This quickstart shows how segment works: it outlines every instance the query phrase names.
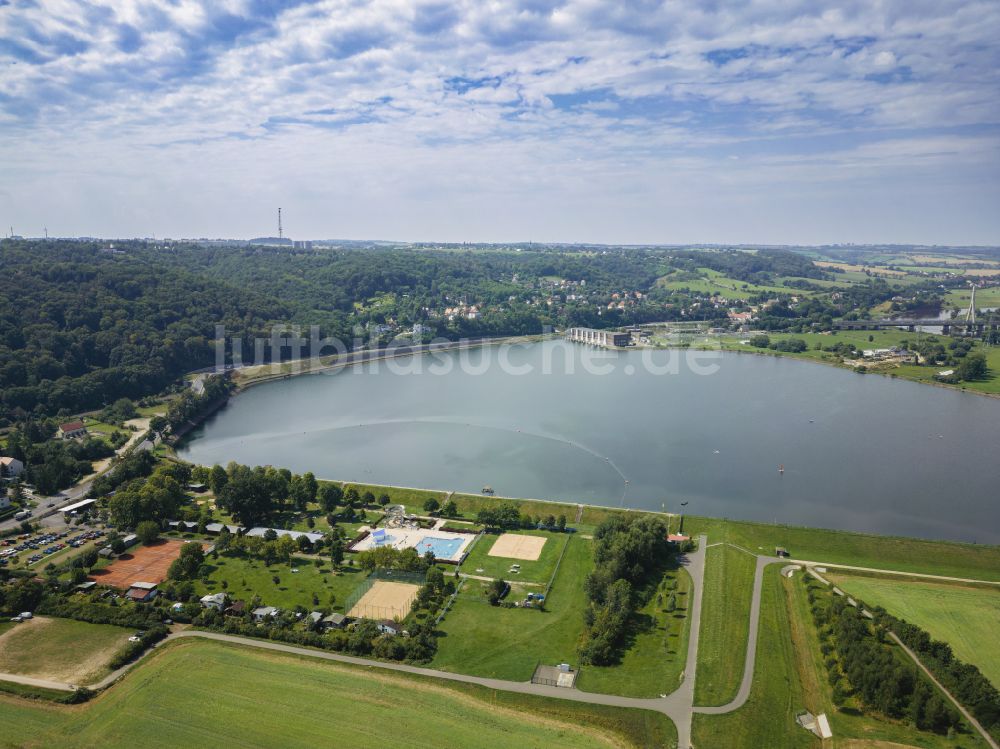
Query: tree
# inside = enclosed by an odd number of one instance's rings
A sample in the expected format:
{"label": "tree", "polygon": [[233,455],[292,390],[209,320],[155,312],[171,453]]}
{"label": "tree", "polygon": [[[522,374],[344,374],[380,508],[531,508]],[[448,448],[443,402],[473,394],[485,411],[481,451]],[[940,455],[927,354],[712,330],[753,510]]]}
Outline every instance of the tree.
{"label": "tree", "polygon": [[423,505],[424,510],[430,513],[437,511],[440,507],[440,503],[437,499],[432,497],[426,500]]}
{"label": "tree", "polygon": [[154,543],[159,537],[160,531],[160,527],[158,523],[148,519],[137,524],[136,529],[136,534],[141,543],[148,545]]}
{"label": "tree", "polygon": [[187,543],[182,546],[179,555],[171,564],[168,570],[168,577],[173,580],[191,580],[196,579],[204,562],[204,553],[200,543]]}
{"label": "tree", "polygon": [[754,347],[761,348],[768,348],[770,345],[770,339],[767,335],[761,334],[752,336],[749,340],[749,344]]}
{"label": "tree", "polygon": [[213,493],[218,496],[228,482],[229,477],[224,468],[220,465],[216,464],[211,469],[208,482]]}
{"label": "tree", "polygon": [[333,539],[331,543],[331,560],[334,566],[338,567],[342,564],[344,557],[344,548],[342,543],[337,539]]}
{"label": "tree", "polygon": [[567,521],[566,516],[562,514],[558,516],[556,524],[557,529],[560,533],[565,531]]}
{"label": "tree", "polygon": [[441,510],[441,514],[447,517],[453,517],[458,514],[457,505],[454,500],[449,500],[445,502]]}
{"label": "tree", "polygon": [[333,512],[343,497],[343,493],[340,487],[334,484],[325,484],[319,489],[318,496],[319,503],[324,512],[329,513]]}
{"label": "tree", "polygon": [[115,537],[110,543],[111,550],[114,554],[119,555],[123,553],[127,549],[123,539],[120,537]]}
{"label": "tree", "polygon": [[674,613],[677,607],[677,603],[676,594],[672,592],[668,597],[665,609],[667,613]]}
{"label": "tree", "polygon": [[391,500],[388,494],[383,493],[378,496],[378,504],[383,507],[388,505]]}
{"label": "tree", "polygon": [[986,377],[988,370],[987,364],[985,356],[982,352],[975,352],[967,355],[960,361],[956,368],[956,375],[961,379],[967,381],[972,381],[982,379]]}

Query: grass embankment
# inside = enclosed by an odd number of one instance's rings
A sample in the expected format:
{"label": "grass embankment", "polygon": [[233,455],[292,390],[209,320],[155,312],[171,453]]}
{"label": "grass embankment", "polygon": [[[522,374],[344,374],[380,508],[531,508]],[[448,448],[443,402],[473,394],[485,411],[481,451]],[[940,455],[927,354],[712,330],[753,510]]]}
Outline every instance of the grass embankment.
{"label": "grass embankment", "polygon": [[232,743],[234,735],[249,736],[258,747],[313,747],[334,736],[340,746],[405,746],[434,748],[470,746],[512,749],[528,746],[600,747],[627,744],[638,747],[670,745],[675,739],[673,728],[662,716],[631,711],[593,709],[585,705],[499,693],[464,685],[457,687],[431,680],[206,642],[173,643],[142,664],[122,682],[91,703],[75,709],[63,709],[0,697],[0,735],[5,746],[115,747],[162,747],[220,745]]}
{"label": "grass embankment", "polygon": [[[475,544],[460,569],[463,573],[504,579],[513,582],[534,582],[547,584],[552,575],[561,552],[570,539],[571,535],[532,530],[516,530],[511,533],[541,537],[546,539],[538,560],[526,560],[507,557],[493,556],[489,553],[500,536],[492,534],[483,535]],[[520,573],[512,574],[510,570],[512,564],[520,564]]]}
{"label": "grass embankment", "polygon": [[695,684],[695,705],[724,705],[735,697],[743,674],[749,625],[750,608],[755,567],[755,559],[749,554],[726,544],[707,549],[697,672]]}
{"label": "grass embankment", "polygon": [[330,560],[325,560],[318,568],[313,559],[293,558],[291,564],[266,564],[262,560],[222,553],[217,559],[206,559],[210,572],[206,581],[198,580],[195,585],[197,594],[224,592],[233,600],[244,600],[249,604],[255,596],[260,596],[263,605],[274,606],[287,610],[299,605],[306,607],[329,607],[333,610],[342,612],[345,601],[367,575],[358,568],[344,567],[334,573]]}
{"label": "grass embankment", "polygon": [[773,565],[766,571],[762,597],[761,621],[753,686],[747,703],[737,711],[719,716],[695,714],[693,724],[693,742],[695,746],[726,747],[730,749],[756,749],[760,747],[821,747],[819,739],[796,724],[795,715],[805,709],[815,714],[825,712],[830,720],[834,736],[829,745],[835,747],[919,747],[930,749],[985,746],[980,739],[966,732],[954,740],[931,733],[918,731],[901,722],[892,722],[850,712],[837,712],[834,708],[818,642],[801,580],[780,578],[778,565]]}
{"label": "grass embankment", "polygon": [[688,516],[684,522],[684,531],[695,536],[701,533],[707,534],[711,543],[722,541],[739,545],[756,554],[774,554],[777,545],[786,548],[793,558],[897,571],[959,577],[1000,582],[1000,546],[995,546],[872,535],[851,532]]}
{"label": "grass embankment", "polygon": [[1000,642],[997,638],[997,624],[1000,620],[1000,590],[957,585],[833,574],[830,581],[870,606],[881,606],[893,615],[925,629],[934,638],[948,643],[957,657],[964,662],[976,665],[993,684],[1000,687]]}
{"label": "grass embankment", "polygon": [[815,714],[826,713],[831,723],[835,746],[856,748],[865,747],[919,747],[929,749],[959,749],[963,747],[986,747],[984,743],[965,726],[965,731],[952,741],[946,737],[916,729],[902,721],[895,721],[864,715],[853,705],[841,712],[836,709],[823,660],[818,633],[814,624],[805,587],[797,573],[795,579],[783,581],[791,613],[790,622],[791,628],[790,635],[795,649],[797,672],[803,688],[804,708]]}
{"label": "grass embankment", "polygon": [[107,665],[116,651],[125,645],[133,630],[114,626],[93,624],[72,620],[43,617],[37,617],[0,632],[0,672],[75,684],[90,684],[109,673]]}
{"label": "grass embankment", "polygon": [[693,745],[700,747],[726,747],[730,749],[758,749],[762,747],[819,747],[819,740],[795,724],[795,714],[805,707],[803,686],[796,667],[796,653],[790,636],[789,613],[777,567],[770,567],[764,578],[758,651],[753,686],[747,703],[737,711],[717,716],[695,714],[692,729]]}
{"label": "grass embankment", "polygon": [[438,651],[432,666],[443,670],[527,682],[539,662],[552,665],[564,662],[578,664],[577,643],[583,627],[583,612],[587,603],[583,582],[593,563],[591,542],[578,536],[572,536],[543,611],[515,608],[509,609],[490,606],[484,599],[460,596],[438,628],[445,634],[438,641]]}
{"label": "grass embankment", "polygon": [[[689,613],[691,578],[685,569],[679,569],[667,573],[646,605],[637,612],[627,634],[627,646],[620,664],[606,667],[587,666],[582,669],[576,686],[585,691],[618,694],[633,697],[654,697],[674,691],[678,686],[686,664],[690,617]],[[676,594],[676,611],[666,611],[666,603],[672,591]],[[668,581],[676,581],[676,589],[670,591]]]}

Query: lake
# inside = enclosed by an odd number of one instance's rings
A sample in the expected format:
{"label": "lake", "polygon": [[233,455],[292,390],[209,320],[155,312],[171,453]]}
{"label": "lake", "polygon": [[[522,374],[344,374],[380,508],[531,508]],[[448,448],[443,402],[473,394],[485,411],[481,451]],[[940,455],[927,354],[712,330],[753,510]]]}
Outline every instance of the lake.
{"label": "lake", "polygon": [[921,537],[1000,544],[1000,400],[796,360],[736,353],[651,350],[607,351],[558,341],[397,359],[348,368],[334,374],[295,377],[247,389],[190,435],[178,452],[184,459],[203,464],[267,464],[341,480],[478,493],[487,484],[501,495],[627,507]]}

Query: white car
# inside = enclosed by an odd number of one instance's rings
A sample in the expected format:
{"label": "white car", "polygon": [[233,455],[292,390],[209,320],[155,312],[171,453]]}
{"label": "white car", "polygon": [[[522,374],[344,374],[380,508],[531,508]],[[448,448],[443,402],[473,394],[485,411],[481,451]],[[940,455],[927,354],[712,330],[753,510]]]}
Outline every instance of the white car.
{"label": "white car", "polygon": [[32,612],[21,612],[21,614],[19,615],[22,620],[29,620],[33,618],[33,616]]}
{"label": "white car", "polygon": [[10,621],[15,623],[19,623],[23,621],[22,617],[18,616],[15,616],[10,619]]}

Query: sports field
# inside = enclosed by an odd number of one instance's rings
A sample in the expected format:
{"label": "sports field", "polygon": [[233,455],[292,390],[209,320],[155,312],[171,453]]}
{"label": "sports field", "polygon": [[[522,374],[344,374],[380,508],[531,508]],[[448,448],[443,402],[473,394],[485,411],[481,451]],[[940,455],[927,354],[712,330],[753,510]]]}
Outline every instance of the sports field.
{"label": "sports field", "polygon": [[834,582],[849,594],[858,597],[870,606],[880,605],[890,613],[923,628],[934,638],[948,643],[959,659],[977,666],[994,685],[1000,688],[1000,641],[996,638],[1000,619],[1000,590],[924,582],[916,582],[857,576],[832,575]]}
{"label": "sports field", "polygon": [[547,539],[543,537],[509,533],[503,533],[493,544],[489,552],[490,556],[509,558],[531,561],[535,561],[539,559]]}
{"label": "sports field", "polygon": [[376,580],[372,586],[354,605],[347,615],[354,618],[383,619],[403,619],[408,615],[420,587],[413,584]]}
{"label": "sports field", "polygon": [[433,681],[208,642],[174,643],[145,662],[102,697],[84,706],[68,708],[0,696],[0,735],[3,745],[76,748],[162,747],[230,745],[238,735],[255,747],[313,747],[333,744],[346,747],[404,746],[443,749],[454,747],[482,747],[490,749],[521,749],[525,747],[569,747],[646,746],[669,740],[663,725],[656,727],[656,735],[636,735],[628,744],[623,738],[644,722],[630,710],[619,717],[609,711],[589,720],[590,709],[557,701],[498,694],[472,687],[452,688]]}
{"label": "sports field", "polygon": [[[513,581],[547,584],[551,578],[560,555],[568,540],[573,534],[563,534],[531,530],[523,530],[515,534],[504,534],[499,537],[491,534],[483,534],[473,546],[460,568],[463,573],[494,578],[498,577]],[[496,554],[493,549],[508,535],[515,535],[522,538],[538,539],[529,543],[539,548],[539,554],[534,560]],[[496,551],[506,551],[511,549],[505,541]],[[513,564],[519,564],[519,571],[515,573],[511,572]]]}
{"label": "sports field", "polygon": [[107,625],[97,625],[73,620],[44,617],[36,617],[3,631],[0,635],[0,672],[74,684],[88,684],[103,677],[108,671],[106,667],[113,654],[125,644],[133,630]]}
{"label": "sports field", "polygon": [[161,540],[149,545],[138,547],[120,556],[108,566],[91,572],[91,578],[101,585],[122,589],[126,589],[133,583],[138,581],[154,583],[158,583],[165,579],[170,565],[179,555],[183,542],[172,540]]}

